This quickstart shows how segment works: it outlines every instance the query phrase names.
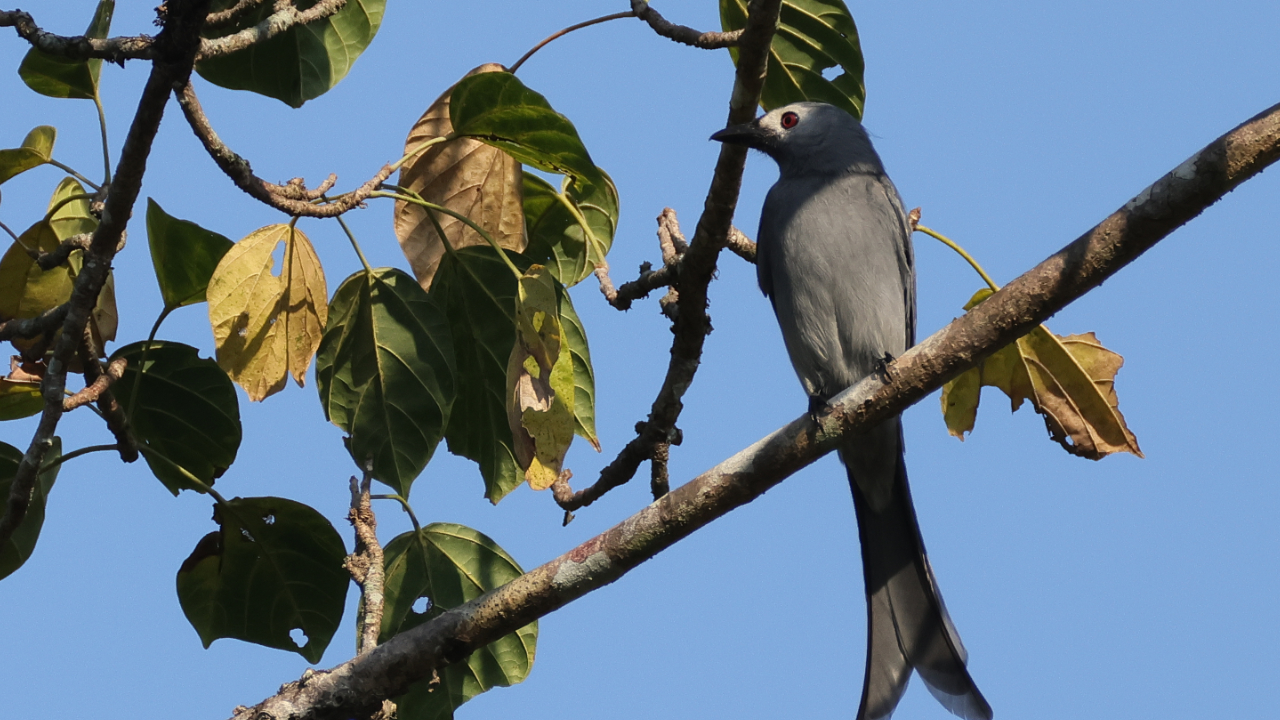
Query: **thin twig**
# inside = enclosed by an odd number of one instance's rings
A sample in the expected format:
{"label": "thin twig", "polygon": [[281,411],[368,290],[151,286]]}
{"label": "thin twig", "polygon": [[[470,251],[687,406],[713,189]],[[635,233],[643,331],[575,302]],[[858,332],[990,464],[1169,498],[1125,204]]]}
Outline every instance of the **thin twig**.
{"label": "thin twig", "polygon": [[121,65],[128,59],[155,59],[158,54],[154,46],[156,39],[145,35],[104,39],[89,38],[84,36],[61,36],[46,32],[37,26],[30,14],[20,10],[10,11],[0,11],[0,27],[14,27],[20,37],[29,42],[34,48],[51,55],[76,60],[97,58]]}
{"label": "thin twig", "polygon": [[646,22],[658,34],[680,43],[703,49],[715,49],[738,46],[742,43],[743,30],[724,32],[701,32],[690,27],[671,23],[649,5],[647,0],[631,0],[632,12],[638,17]]}
{"label": "thin twig", "polygon": [[173,91],[192,130],[220,169],[242,190],[259,201],[292,216],[328,218],[338,216],[362,205],[394,171],[391,165],[384,165],[376,175],[355,190],[329,199],[328,204],[318,205],[313,202],[323,196],[336,183],[336,176],[331,174],[317,189],[309,190],[301,179],[297,178],[284,185],[267,182],[253,174],[250,163],[224,144],[212,127],[200,104],[191,83],[184,83]]}
{"label": "thin twig", "polygon": [[47,271],[66,263],[71,253],[76,250],[87,250],[92,240],[92,233],[82,233],[62,241],[57,249],[51,252],[34,251],[33,258],[42,270]]}
{"label": "thin twig", "polygon": [[[95,379],[87,386],[74,394],[64,398],[63,405],[64,412],[68,412],[84,405],[96,402],[112,385],[122,377],[127,364],[127,358],[120,357],[109,363],[105,371],[97,373]],[[90,365],[96,365],[96,361]]]}
{"label": "thin twig", "polygon": [[11,319],[0,323],[0,342],[11,340],[15,338],[30,339],[51,333],[55,330],[65,321],[69,308],[68,304],[64,303],[43,313],[36,317],[20,319]]}
{"label": "thin twig", "polygon": [[547,37],[528,51],[508,69],[510,73],[515,74],[522,65],[539,50],[551,42],[571,32],[605,22],[630,17],[635,17],[635,11],[628,11],[604,16],[583,22],[563,29]]}
{"label": "thin twig", "polygon": [[651,491],[654,499],[657,500],[664,496],[670,491],[668,470],[669,450],[669,443],[656,443],[651,454]]}
{"label": "thin twig", "polygon": [[756,243],[752,241],[736,227],[731,227],[726,247],[741,258],[752,264],[756,263],[757,248]]}
{"label": "thin twig", "polygon": [[254,26],[220,38],[203,40],[197,58],[204,60],[229,54],[266,41],[296,27],[318,21],[335,15],[346,5],[348,0],[320,0],[305,11],[300,10],[292,3],[275,3],[276,10]]}
{"label": "thin twig", "polygon": [[231,23],[243,15],[263,4],[267,0],[240,0],[233,6],[221,11],[211,13],[206,17],[205,24],[206,29],[216,29]]}

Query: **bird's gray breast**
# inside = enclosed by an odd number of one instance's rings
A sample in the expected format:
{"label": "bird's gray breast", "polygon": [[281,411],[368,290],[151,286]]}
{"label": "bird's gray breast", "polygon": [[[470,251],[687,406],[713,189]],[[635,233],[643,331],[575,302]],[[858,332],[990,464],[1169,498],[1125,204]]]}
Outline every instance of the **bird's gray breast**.
{"label": "bird's gray breast", "polygon": [[762,213],[758,241],[758,274],[762,290],[772,299],[790,357],[805,389],[812,396],[828,398],[876,370],[886,354],[898,357],[914,340],[914,273],[908,227],[897,191],[882,174],[852,173],[834,176],[782,178],[769,192]]}

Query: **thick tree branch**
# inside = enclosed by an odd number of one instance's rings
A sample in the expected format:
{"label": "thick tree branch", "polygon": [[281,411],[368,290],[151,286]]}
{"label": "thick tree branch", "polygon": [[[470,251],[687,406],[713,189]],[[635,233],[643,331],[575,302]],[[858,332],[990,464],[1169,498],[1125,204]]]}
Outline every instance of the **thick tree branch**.
{"label": "thick tree branch", "polygon": [[268,40],[295,27],[327,18],[339,12],[346,4],[348,0],[320,0],[305,11],[300,11],[293,2],[276,3],[276,11],[253,26],[232,34],[220,38],[203,41],[199,50],[198,59],[203,60],[228,54]]}
{"label": "thick tree branch", "polygon": [[61,36],[46,32],[36,25],[31,15],[20,10],[10,11],[0,11],[0,27],[14,27],[19,36],[26,40],[35,48],[49,54],[76,60],[98,58],[122,65],[127,59],[154,59],[157,55],[154,47],[155,39],[149,36],[120,37],[105,39],[88,38],[84,36]]}
{"label": "thick tree branch", "polygon": [[[678,443],[673,437],[682,407],[682,398],[692,381],[697,370],[706,336],[712,329],[707,312],[707,287],[715,273],[718,254],[728,240],[746,158],[745,147],[725,144],[721,148],[704,209],[688,251],[681,254],[676,277],[669,283],[678,289],[678,304],[668,303],[663,311],[674,314],[674,338],[668,370],[644,428],[602,472],[594,486],[559,504],[567,511],[587,505],[610,489],[627,482],[634,476],[641,462],[651,457],[653,447],[660,442]],[[750,6],[747,23],[743,31],[727,125],[742,124],[754,118],[762,89],[770,44],[778,22],[781,0],[755,0]]]}
{"label": "thick tree branch", "polygon": [[192,85],[188,82],[175,89],[175,95],[191,128],[220,169],[242,190],[254,198],[282,212],[295,216],[327,218],[341,215],[361,205],[395,171],[391,165],[384,165],[376,175],[355,190],[330,199],[328,204],[318,205],[313,202],[321,197],[336,183],[336,175],[331,174],[317,189],[308,190],[301,179],[297,178],[284,185],[267,182],[254,175],[250,163],[225,145],[212,127],[199,102]]}
{"label": "thick tree branch", "polygon": [[168,0],[165,26],[155,40],[156,57],[122,150],[116,172],[108,190],[101,219],[77,277],[42,385],[45,406],[36,433],[14,476],[4,515],[0,519],[0,545],[7,542],[26,514],[37,475],[63,413],[63,400],[68,364],[82,340],[88,318],[108,275],[140,188],[151,146],[162,118],[169,92],[175,83],[185,83],[193,67],[195,50],[199,41],[199,28],[207,11],[209,0]]}
{"label": "thick tree branch", "polygon": [[651,8],[647,0],[631,0],[632,11],[639,18],[645,21],[658,34],[680,43],[704,49],[726,48],[742,44],[742,39],[745,29],[727,32],[701,32],[689,27],[672,23],[655,10]]}
{"label": "thick tree branch", "polygon": [[1244,181],[1280,158],[1280,108],[1279,104],[1214,142],[1143,192],[1103,222],[896,360],[885,378],[874,374],[832,400],[831,409],[815,422],[806,414],[661,498],[615,527],[499,588],[396,637],[366,655],[281,687],[281,692],[254,707],[237,709],[234,720],[310,720],[346,718],[376,709],[383,698],[393,696],[446,665],[612,581],[709,522],[750,501],[839,445],[842,437],[889,418],[1050,317],[1055,312],[1099,284]]}

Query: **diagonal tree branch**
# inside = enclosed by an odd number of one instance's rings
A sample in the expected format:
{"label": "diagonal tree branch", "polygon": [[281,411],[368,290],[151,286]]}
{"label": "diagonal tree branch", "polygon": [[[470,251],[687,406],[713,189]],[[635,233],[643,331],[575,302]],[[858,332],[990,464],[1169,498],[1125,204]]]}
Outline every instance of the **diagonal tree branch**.
{"label": "diagonal tree branch", "polygon": [[82,340],[88,318],[109,272],[140,189],[152,143],[159,127],[170,90],[175,83],[184,83],[192,70],[200,26],[207,11],[209,0],[168,0],[165,26],[155,40],[156,58],[120,155],[116,173],[109,187],[100,223],[84,256],[82,269],[77,277],[42,385],[45,406],[36,432],[14,476],[4,514],[0,519],[0,545],[6,543],[26,515],[37,474],[61,419],[68,364]]}
{"label": "diagonal tree branch", "polygon": [[601,588],[709,522],[750,501],[839,445],[842,437],[891,417],[1024,333],[1099,284],[1243,182],[1280,158],[1280,108],[1279,104],[1231,131],[1176,168],[1085,234],[890,364],[886,379],[874,374],[832,400],[831,410],[815,421],[804,415],[660,499],[613,528],[503,586],[396,637],[372,651],[325,672],[314,673],[282,687],[280,693],[251,708],[238,708],[234,720],[265,718],[300,720],[345,718],[378,709],[381,699],[404,692],[410,684],[592,591]]}
{"label": "diagonal tree branch", "polygon": [[[598,481],[589,489],[568,495],[567,482],[560,488],[558,503],[566,512],[588,505],[609,490],[630,481],[643,461],[651,458],[653,449],[659,443],[678,443],[677,421],[683,406],[682,397],[692,382],[699,364],[706,336],[712,330],[707,311],[707,288],[716,271],[717,256],[728,240],[746,158],[746,148],[739,146],[726,146],[721,148],[702,214],[688,251],[681,255],[678,270],[679,303],[675,310],[671,358],[663,384],[651,407],[650,415],[636,438],[632,439],[612,462],[602,470]],[[763,86],[769,47],[778,23],[781,0],[754,0],[739,44],[739,57],[726,125],[742,124],[754,118]]]}
{"label": "diagonal tree branch", "polygon": [[235,33],[216,39],[207,39],[202,42],[197,59],[203,60],[229,54],[269,40],[297,26],[304,25],[333,16],[345,6],[348,0],[320,0],[305,11],[299,10],[294,2],[277,2],[273,13],[255,25]]}

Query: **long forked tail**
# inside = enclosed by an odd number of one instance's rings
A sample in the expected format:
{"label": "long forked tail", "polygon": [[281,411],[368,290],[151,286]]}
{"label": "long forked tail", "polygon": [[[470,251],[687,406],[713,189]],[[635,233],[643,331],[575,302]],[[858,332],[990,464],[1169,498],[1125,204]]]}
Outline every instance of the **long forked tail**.
{"label": "long forked tail", "polygon": [[863,694],[857,720],[883,720],[891,715],[906,688],[913,668],[920,673],[930,692],[946,709],[966,720],[991,720],[993,712],[966,669],[967,655],[938,590],[924,547],[909,489],[897,422],[889,421],[878,431],[856,439],[840,453],[848,468],[860,535],[868,609],[868,649]]}

